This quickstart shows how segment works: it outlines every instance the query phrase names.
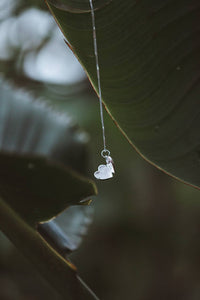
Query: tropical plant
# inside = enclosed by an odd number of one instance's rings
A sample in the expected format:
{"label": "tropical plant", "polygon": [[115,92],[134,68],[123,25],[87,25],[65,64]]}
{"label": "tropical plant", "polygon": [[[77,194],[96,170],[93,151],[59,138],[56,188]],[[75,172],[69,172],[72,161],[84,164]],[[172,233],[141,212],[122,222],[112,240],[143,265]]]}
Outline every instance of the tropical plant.
{"label": "tropical plant", "polygon": [[[95,183],[88,178],[90,165],[88,159],[87,134],[79,129],[68,116],[55,112],[37,98],[42,95],[62,111],[65,105],[49,92],[55,84],[41,84],[40,80],[33,82],[32,78],[24,75],[24,67],[34,51],[34,57],[58,34],[55,30],[55,24],[50,23],[45,11],[43,16],[49,30],[43,31],[37,44],[26,43],[21,49],[20,38],[16,44],[11,40],[6,40],[11,50],[7,64],[2,61],[1,71],[4,75],[0,82],[0,228],[8,237],[29,259],[56,290],[66,299],[97,299],[96,295],[91,291],[77,274],[77,269],[69,259],[69,254],[79,246],[80,242],[77,237],[90,222],[88,211],[91,196],[97,193]],[[200,185],[200,166],[199,101],[199,55],[200,43],[199,34],[200,26],[199,19],[200,5],[199,1],[179,0],[143,0],[139,1],[95,0],[94,3],[103,101],[106,110],[119,130],[133,147],[142,157],[154,166],[175,178],[198,189]],[[98,94],[93,42],[93,36],[89,0],[46,0],[29,2],[45,10],[44,1],[64,35],[67,44],[84,68],[94,89]],[[14,9],[16,15],[31,4],[22,0]],[[65,220],[72,220],[75,215],[84,220],[82,224],[71,225]],[[64,93],[71,93],[73,85],[66,88],[57,86]],[[19,86],[34,93],[34,96],[18,90]],[[76,237],[70,238],[70,229],[76,230]],[[14,86],[7,82],[7,78],[13,78]],[[158,186],[168,188],[160,182]]]}

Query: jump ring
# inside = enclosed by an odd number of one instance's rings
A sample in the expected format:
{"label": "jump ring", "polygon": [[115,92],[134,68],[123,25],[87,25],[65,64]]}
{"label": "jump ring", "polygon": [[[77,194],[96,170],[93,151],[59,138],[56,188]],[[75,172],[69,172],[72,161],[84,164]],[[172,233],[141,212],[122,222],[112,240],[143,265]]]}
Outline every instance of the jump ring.
{"label": "jump ring", "polygon": [[101,151],[101,155],[104,159],[105,158],[109,156],[110,156],[110,151],[106,149],[104,149]]}

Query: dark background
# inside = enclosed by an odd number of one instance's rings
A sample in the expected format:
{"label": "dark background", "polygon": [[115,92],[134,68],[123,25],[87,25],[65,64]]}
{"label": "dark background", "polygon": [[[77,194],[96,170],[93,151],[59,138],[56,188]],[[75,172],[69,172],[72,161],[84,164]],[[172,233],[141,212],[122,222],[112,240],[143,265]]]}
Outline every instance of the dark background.
{"label": "dark background", "polygon": [[[96,181],[99,192],[98,196],[93,198],[94,220],[84,241],[79,249],[71,255],[71,259],[78,268],[80,275],[97,294],[101,299],[168,300],[196,300],[200,299],[200,195],[198,191],[171,178],[147,163],[138,155],[115,126],[109,116],[105,115],[107,143],[115,162],[116,174],[112,180],[102,182]],[[1,76],[35,96],[41,98],[54,108],[71,115],[74,119],[89,135],[89,164],[88,171],[92,177],[93,172],[101,161],[100,154],[102,147],[102,141],[98,99],[92,89],[88,80],[68,49],[52,18],[47,12],[43,1],[0,0],[0,68]],[[35,300],[46,299],[53,300],[61,298],[35,270],[33,266],[25,259],[2,233],[0,239],[0,300]]]}

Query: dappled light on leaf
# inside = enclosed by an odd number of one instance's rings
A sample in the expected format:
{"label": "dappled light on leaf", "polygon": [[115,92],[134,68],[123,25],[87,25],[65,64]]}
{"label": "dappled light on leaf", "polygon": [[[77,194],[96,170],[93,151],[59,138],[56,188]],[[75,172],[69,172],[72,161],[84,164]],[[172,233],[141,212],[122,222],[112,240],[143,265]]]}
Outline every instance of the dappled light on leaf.
{"label": "dappled light on leaf", "polygon": [[13,67],[15,71],[28,78],[31,80],[38,81],[49,84],[53,84],[73,86],[74,84],[83,82],[86,77],[85,72],[72,53],[67,47],[63,37],[49,13],[36,8],[29,8],[20,13],[19,15],[0,20],[0,61],[5,62],[12,62],[13,58],[19,60]]}
{"label": "dappled light on leaf", "polygon": [[23,66],[26,75],[33,79],[38,80],[49,83],[58,84],[65,84],[72,85],[79,82],[83,81],[86,77],[85,73],[81,66],[71,51],[66,45],[63,40],[63,38],[59,32],[55,30],[51,39],[43,48],[36,53],[32,52],[28,53],[25,57]]}
{"label": "dappled light on leaf", "polygon": [[0,20],[1,20],[7,17],[13,12],[17,5],[16,1],[14,0],[1,0],[0,3]]}

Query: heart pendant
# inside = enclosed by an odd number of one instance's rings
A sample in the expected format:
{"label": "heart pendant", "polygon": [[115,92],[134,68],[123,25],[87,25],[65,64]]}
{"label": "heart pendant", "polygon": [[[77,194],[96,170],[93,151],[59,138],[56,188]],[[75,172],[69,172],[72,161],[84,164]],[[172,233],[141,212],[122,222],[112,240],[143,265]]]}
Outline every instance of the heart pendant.
{"label": "heart pendant", "polygon": [[103,180],[108,179],[113,177],[113,175],[115,172],[113,165],[113,161],[111,157],[109,156],[107,156],[106,159],[106,165],[99,165],[98,169],[94,174],[95,178]]}

